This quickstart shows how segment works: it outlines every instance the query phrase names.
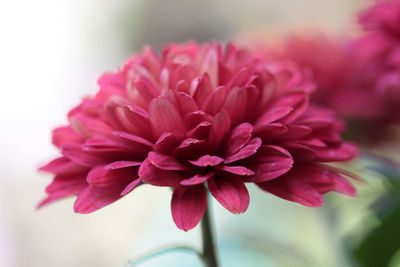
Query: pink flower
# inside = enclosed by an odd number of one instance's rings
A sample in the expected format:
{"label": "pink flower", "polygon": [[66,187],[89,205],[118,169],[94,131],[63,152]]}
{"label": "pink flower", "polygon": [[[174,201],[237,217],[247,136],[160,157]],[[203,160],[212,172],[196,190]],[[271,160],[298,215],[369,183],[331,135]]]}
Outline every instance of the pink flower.
{"label": "pink flower", "polygon": [[372,86],[375,91],[380,97],[384,98],[386,109],[385,120],[391,123],[400,124],[400,108],[399,104],[400,98],[400,0],[386,0],[382,1],[378,1],[360,15],[359,21],[366,31],[363,37],[354,41],[353,48],[358,53],[363,69],[364,76],[372,80]]}
{"label": "pink flower", "polygon": [[378,32],[385,35],[389,38],[400,40],[400,27],[399,29],[400,22],[400,0],[379,0],[381,1],[376,1],[376,3],[362,13],[359,18],[359,22],[363,26],[365,30],[369,31]]}
{"label": "pink flower", "polygon": [[317,84],[317,88],[311,98],[311,104],[330,108],[336,111],[339,117],[349,122],[349,131],[353,136],[348,136],[359,142],[376,143],[387,140],[391,133],[390,129],[393,124],[400,124],[400,108],[398,104],[400,100],[400,49],[396,49],[393,45],[393,41],[389,41],[383,34],[371,34],[356,40],[329,38],[320,34],[294,35],[276,47],[264,42],[260,42],[253,49],[268,59],[277,60],[290,60],[296,62],[300,66],[311,73]]}
{"label": "pink flower", "polygon": [[343,172],[322,163],[329,162],[346,161],[355,157],[357,153],[356,147],[341,140],[340,133],[344,128],[342,123],[334,117],[331,111],[309,106],[309,98],[314,86],[313,82],[293,64],[279,62],[273,63],[233,45],[187,43],[166,45],[160,58],[150,48],[145,48],[144,52],[135,56],[117,73],[103,75],[99,80],[100,89],[94,98],[85,100],[69,114],[70,125],[56,129],[53,133],[53,141],[61,150],[62,156],[41,168],[56,175],[47,189],[48,196],[41,205],[69,195],[78,195],[74,208],[77,213],[89,213],[110,204],[129,192],[140,183],[174,188],[171,204],[173,220],[179,228],[186,231],[195,227],[201,219],[207,207],[207,189],[220,204],[233,213],[243,213],[248,207],[250,199],[245,183],[255,183],[262,189],[285,199],[313,207],[323,205],[322,194],[334,191],[354,196],[356,190],[343,176]]}

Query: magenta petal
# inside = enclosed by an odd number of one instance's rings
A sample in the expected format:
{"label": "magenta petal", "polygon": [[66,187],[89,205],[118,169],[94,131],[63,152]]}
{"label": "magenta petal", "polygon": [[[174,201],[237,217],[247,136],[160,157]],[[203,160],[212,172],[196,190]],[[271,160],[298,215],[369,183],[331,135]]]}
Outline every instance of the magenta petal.
{"label": "magenta petal", "polygon": [[183,230],[188,231],[192,229],[197,226],[204,214],[206,210],[207,206],[207,193],[203,185],[196,185],[198,186],[185,187],[181,187],[175,188],[173,194],[172,198],[171,205],[172,216],[174,221],[178,228]]}
{"label": "magenta petal", "polygon": [[196,166],[203,167],[212,166],[216,166],[223,162],[223,159],[217,156],[204,155],[196,160],[189,160],[190,163]]}
{"label": "magenta petal", "polygon": [[93,154],[87,151],[83,150],[81,145],[75,144],[64,144],[62,147],[62,153],[65,157],[78,164],[85,166],[91,167],[102,164],[107,163],[107,159],[101,157]]}
{"label": "magenta petal", "polygon": [[116,184],[123,183],[128,183],[133,180],[137,178],[137,168],[131,168],[113,169],[115,170],[103,168],[106,166],[100,165],[95,167],[88,173],[87,178],[87,182],[97,187],[104,187]]}
{"label": "magenta petal", "polygon": [[[213,117],[210,115],[205,113],[205,112],[198,110],[200,111],[196,111],[185,114],[184,119],[185,122],[189,129],[193,129],[191,131],[202,122],[207,122],[212,121]],[[210,123],[209,123],[210,125],[212,124]]]}
{"label": "magenta petal", "polygon": [[132,142],[138,144],[142,145],[146,147],[150,147],[150,148],[154,145],[146,139],[142,138],[142,137],[124,132],[120,131],[116,131],[112,133],[113,135],[118,136],[122,138]]}
{"label": "magenta petal", "polygon": [[157,139],[165,132],[178,133],[185,133],[186,129],[184,122],[182,118],[174,104],[165,96],[161,96],[152,100],[149,107],[149,113],[151,125],[154,137]]}
{"label": "magenta petal", "polygon": [[168,186],[173,187],[178,186],[180,182],[182,179],[176,172],[172,171],[160,170],[162,169],[157,168],[152,164],[150,162],[147,158],[142,164],[139,169],[139,176],[142,181],[153,185],[160,186]]}
{"label": "magenta petal", "polygon": [[171,156],[155,152],[150,152],[148,155],[148,161],[150,162],[156,167],[163,170],[172,170],[187,171],[191,169],[190,167],[185,165],[181,163],[175,158]]}
{"label": "magenta petal", "polygon": [[134,83],[134,87],[137,91],[143,100],[144,100],[148,103],[149,102],[156,97],[157,97],[158,93],[159,93],[157,89],[152,83],[151,81],[144,76],[140,76]]}
{"label": "magenta petal", "polygon": [[67,191],[71,193],[71,195],[74,190],[75,194],[81,192],[76,190],[78,188],[83,189],[86,185],[87,187],[86,177],[86,173],[81,173],[83,174],[67,175],[57,175],[53,180],[46,188],[46,193],[51,193],[63,191]]}
{"label": "magenta petal", "polygon": [[278,123],[270,123],[272,124],[267,124],[265,125],[261,124],[255,125],[254,130],[254,135],[259,137],[266,143],[270,141],[276,140],[280,138],[280,136],[288,131],[288,127],[282,124]]}
{"label": "magenta petal", "polygon": [[124,196],[130,192],[139,185],[141,181],[140,180],[139,178],[135,180],[128,184],[121,193],[121,194],[119,195]]}
{"label": "magenta petal", "polygon": [[211,173],[203,174],[197,174],[192,177],[185,179],[180,182],[183,185],[188,186],[193,185],[200,184],[204,182],[213,177],[214,177],[214,172],[209,172]]}
{"label": "magenta petal", "polygon": [[354,197],[356,194],[356,190],[352,184],[350,183],[345,179],[339,175],[335,175],[335,186],[334,191],[340,193],[348,195],[352,197]]}
{"label": "magenta petal", "polygon": [[257,183],[267,181],[278,177],[287,172],[292,168],[294,161],[292,157],[288,151],[280,147],[276,146],[262,146],[262,147],[257,155],[257,159],[254,159],[251,166],[256,171],[256,175],[249,180],[249,181]]}
{"label": "magenta petal", "polygon": [[40,171],[49,172],[55,174],[56,174],[79,173],[84,171],[89,168],[82,166],[81,166],[65,157],[60,157],[51,161],[44,165],[39,168]]}
{"label": "magenta petal", "polygon": [[221,86],[219,87],[218,87],[210,94],[205,102],[201,107],[202,110],[209,114],[214,115],[218,113],[221,109],[224,103],[225,99],[227,95],[227,90],[225,87]]}
{"label": "magenta petal", "polygon": [[210,133],[210,130],[212,126],[212,123],[208,121],[205,121],[201,122],[194,128],[187,133],[188,138],[189,137],[192,137],[198,139],[207,139]]}
{"label": "magenta petal", "polygon": [[195,159],[197,158],[204,153],[206,146],[206,140],[200,140],[193,138],[189,138],[184,140],[183,140],[181,144],[176,148],[173,151],[173,155],[179,158],[184,159]]}
{"label": "magenta petal", "polygon": [[98,117],[90,116],[86,114],[79,112],[78,112],[68,117],[74,130],[82,136],[86,138],[90,137],[94,135],[106,135],[112,132],[112,127]]}
{"label": "magenta petal", "polygon": [[40,208],[45,205],[52,202],[69,196],[78,194],[88,186],[86,179],[86,171],[85,173],[75,174],[59,175],[55,176],[53,180],[46,188],[47,197],[39,203],[38,208]]}
{"label": "magenta petal", "polygon": [[199,82],[195,90],[194,94],[194,98],[199,105],[202,106],[205,102],[207,98],[208,97],[209,97],[213,90],[213,88],[210,77],[208,73],[204,73],[203,77],[202,75]]}
{"label": "magenta petal", "polygon": [[124,76],[122,72],[118,72],[120,73],[112,74],[104,74],[99,78],[97,82],[100,88],[99,92],[96,95],[96,99],[107,100],[110,96],[115,95],[119,95],[123,96],[125,93],[125,81]]}
{"label": "magenta petal", "polygon": [[313,187],[306,184],[304,184],[292,189],[293,194],[292,197],[292,201],[294,201],[305,206],[314,207],[322,206],[324,202],[324,200],[321,194],[315,189]]}
{"label": "magenta petal", "polygon": [[178,146],[182,139],[182,138],[177,136],[177,135],[170,133],[163,133],[159,138],[153,147],[153,150],[156,152],[167,154],[169,154],[174,148]]}
{"label": "magenta petal", "polygon": [[247,108],[247,96],[246,89],[242,87],[236,87],[229,92],[228,96],[227,96],[223,107],[230,115],[231,120],[234,125],[242,120],[245,116],[245,112]]}
{"label": "magenta petal", "polygon": [[134,161],[117,161],[115,162],[114,162],[105,166],[104,168],[107,169],[113,170],[118,169],[131,167],[140,166],[142,162]]}
{"label": "magenta petal", "polygon": [[63,126],[65,127],[61,127],[55,128],[52,132],[52,143],[58,147],[61,147],[63,144],[68,143],[79,143],[83,142],[83,138],[73,130],[71,126]]}
{"label": "magenta petal", "polygon": [[233,129],[226,145],[225,156],[229,156],[237,152],[249,142],[251,138],[253,128],[251,124],[247,123],[242,123]]}
{"label": "magenta petal", "polygon": [[230,166],[224,165],[222,166],[217,166],[216,169],[234,174],[241,176],[250,176],[255,174],[255,172],[245,167],[241,166]]}
{"label": "magenta petal", "polygon": [[310,134],[312,133],[312,129],[309,127],[304,125],[300,125],[290,124],[292,125],[287,125],[287,130],[278,137],[279,140],[296,139],[305,137]]}
{"label": "magenta petal", "polygon": [[256,153],[260,146],[261,146],[262,142],[260,138],[254,138],[245,146],[236,153],[226,158],[225,157],[224,163],[227,164],[243,159],[247,158]]}
{"label": "magenta petal", "polygon": [[338,174],[323,165],[315,164],[306,164],[304,163],[292,168],[292,170],[278,178],[265,182],[256,184],[261,188],[271,193],[287,200],[297,202],[303,205],[313,207],[321,206],[324,201],[322,197],[322,194],[335,190],[336,186],[340,191],[341,189],[340,185],[335,181],[341,182]]}
{"label": "magenta petal", "polygon": [[293,109],[292,107],[275,107],[277,108],[267,109],[269,110],[259,117],[255,123],[256,124],[260,124],[264,125],[269,124],[278,120],[288,115]]}
{"label": "magenta petal", "polygon": [[150,123],[148,115],[146,111],[141,108],[137,106],[131,105],[125,105],[122,107],[116,107],[115,112],[118,119],[121,124],[128,132],[133,134],[142,135],[146,134],[150,132]]}
{"label": "magenta petal", "polygon": [[231,212],[235,214],[245,212],[247,209],[250,201],[249,194],[245,185],[243,181],[239,177],[231,175],[233,176],[226,177],[222,176],[213,178],[208,180],[208,185],[210,192],[216,199],[219,203]]}
{"label": "magenta petal", "polygon": [[318,158],[318,160],[323,161],[345,161],[349,160],[353,158],[358,154],[358,150],[356,146],[352,144],[348,143],[342,143],[339,147],[333,148],[321,148],[315,149],[315,152]]}
{"label": "magenta petal", "polygon": [[121,193],[127,184],[124,183],[122,184],[118,184],[112,185],[105,187],[95,187],[91,185],[89,186],[83,191],[79,194],[74,204],[74,212],[79,213],[85,214],[93,212],[110,204],[121,198]]}
{"label": "magenta petal", "polygon": [[250,78],[252,78],[250,74],[251,70],[248,68],[244,67],[239,70],[236,73],[229,82],[227,86],[229,89],[237,87],[243,87]]}
{"label": "magenta petal", "polygon": [[229,133],[231,125],[231,123],[229,115],[226,111],[223,111],[215,115],[211,128],[210,133],[208,140],[208,146],[210,151],[212,151],[218,148],[224,139],[227,134]]}
{"label": "magenta petal", "polygon": [[[296,202],[305,206],[312,207],[317,207],[323,205],[324,200],[320,193],[310,185],[300,183],[296,184],[294,183],[283,186],[279,183],[264,182],[264,183],[257,184],[260,188],[270,193],[287,200],[291,201]],[[275,182],[280,179],[276,179]]]}
{"label": "magenta petal", "polygon": [[193,99],[192,97],[187,94],[182,92],[178,92],[176,95],[180,105],[182,113],[185,114],[193,112],[200,110],[199,109],[196,103]]}

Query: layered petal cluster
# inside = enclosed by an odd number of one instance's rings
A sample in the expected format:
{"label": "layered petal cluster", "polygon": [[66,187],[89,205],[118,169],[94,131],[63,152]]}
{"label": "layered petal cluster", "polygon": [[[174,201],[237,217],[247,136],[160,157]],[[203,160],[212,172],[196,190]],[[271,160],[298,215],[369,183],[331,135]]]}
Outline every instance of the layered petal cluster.
{"label": "layered petal cluster", "polygon": [[207,190],[211,193],[220,204],[233,213],[243,213],[248,207],[250,199],[245,183],[254,183],[264,190],[282,198],[312,207],[324,204],[322,194],[334,191],[354,196],[356,190],[344,177],[345,173],[324,163],[350,160],[356,156],[357,148],[353,145],[342,141],[340,135],[345,126],[328,110],[310,106],[309,99],[314,87],[314,82],[294,64],[286,62],[271,62],[260,56],[231,44],[226,46],[217,43],[199,44],[191,42],[183,44],[172,44],[164,47],[160,58],[149,47],[128,61],[118,72],[104,75],[99,79],[99,91],[93,98],[85,100],[69,113],[69,124],[53,131],[53,141],[61,150],[62,156],[41,168],[55,174],[54,181],[46,188],[48,195],[41,205],[69,195],[77,195],[74,210],[79,213],[89,213],[114,202],[140,184],[169,187],[173,188],[171,207],[173,220],[179,228],[186,231],[195,227],[201,219],[207,207]]}

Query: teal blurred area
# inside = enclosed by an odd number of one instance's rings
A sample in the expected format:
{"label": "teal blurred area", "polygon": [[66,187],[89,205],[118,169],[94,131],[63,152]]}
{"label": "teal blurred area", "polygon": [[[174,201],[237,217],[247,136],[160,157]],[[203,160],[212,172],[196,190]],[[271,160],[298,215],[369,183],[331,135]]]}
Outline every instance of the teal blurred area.
{"label": "teal blurred area", "polygon": [[[197,1],[193,0],[117,0],[113,1],[43,0],[32,1],[17,0],[0,2],[0,27],[3,38],[0,51],[2,80],[2,103],[0,107],[1,136],[0,169],[0,266],[21,267],[47,267],[125,266],[128,261],[156,248],[172,244],[186,244],[201,249],[200,233],[197,228],[187,233],[177,229],[172,220],[170,212],[170,189],[143,186],[119,201],[93,214],[79,215],[72,213],[73,199],[64,200],[38,211],[34,207],[44,195],[44,189],[51,176],[36,173],[36,168],[57,153],[50,143],[50,132],[53,127],[65,123],[65,114],[83,95],[95,93],[97,77],[105,71],[115,70],[132,54],[148,43],[159,50],[165,42],[178,42],[193,39],[198,41],[219,40],[227,41],[261,31],[275,39],[280,32],[295,31],[306,28],[337,34],[355,29],[354,23],[355,13],[368,2],[360,0],[327,0],[323,1],[305,0],[214,0]],[[375,266],[400,266],[399,240],[399,188],[396,183],[398,177],[396,172],[389,173],[371,168],[371,161],[366,160],[344,166],[365,179],[366,185],[357,185],[359,192],[355,199],[333,194],[328,195],[322,208],[307,208],[275,197],[249,185],[251,203],[247,212],[241,215],[232,215],[217,203],[213,202],[215,227],[219,255],[223,267],[248,266],[318,267]],[[149,260],[137,266],[202,266],[196,255],[174,251]],[[390,147],[386,153],[398,159],[398,147]]]}

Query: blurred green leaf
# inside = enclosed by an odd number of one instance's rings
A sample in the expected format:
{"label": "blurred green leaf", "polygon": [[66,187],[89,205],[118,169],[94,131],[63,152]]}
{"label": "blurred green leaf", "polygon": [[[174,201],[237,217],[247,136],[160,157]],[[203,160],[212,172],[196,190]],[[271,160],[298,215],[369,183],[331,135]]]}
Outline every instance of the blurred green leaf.
{"label": "blurred green leaf", "polygon": [[369,267],[388,266],[392,258],[395,254],[400,248],[400,238],[397,233],[400,225],[400,206],[397,202],[397,207],[389,214],[383,218],[380,225],[376,228],[371,231],[364,239],[359,246],[359,247],[354,250],[355,257],[359,262],[362,266]]}

